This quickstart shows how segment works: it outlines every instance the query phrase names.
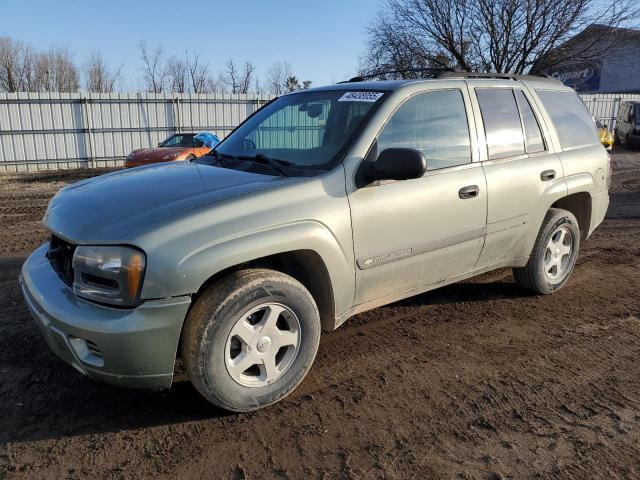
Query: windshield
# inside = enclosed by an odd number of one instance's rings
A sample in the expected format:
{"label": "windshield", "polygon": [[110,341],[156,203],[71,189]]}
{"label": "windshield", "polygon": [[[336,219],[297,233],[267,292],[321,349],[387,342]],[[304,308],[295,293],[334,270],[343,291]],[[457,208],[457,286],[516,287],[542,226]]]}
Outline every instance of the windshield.
{"label": "windshield", "polygon": [[164,141],[159,144],[159,147],[193,147],[193,134],[176,134],[168,138]]}
{"label": "windshield", "polygon": [[328,170],[338,161],[359,128],[381,102],[385,93],[379,92],[340,91],[319,91],[317,92],[303,92],[280,97],[257,112],[225,139],[214,151],[224,157],[269,159],[277,161],[288,169]]}

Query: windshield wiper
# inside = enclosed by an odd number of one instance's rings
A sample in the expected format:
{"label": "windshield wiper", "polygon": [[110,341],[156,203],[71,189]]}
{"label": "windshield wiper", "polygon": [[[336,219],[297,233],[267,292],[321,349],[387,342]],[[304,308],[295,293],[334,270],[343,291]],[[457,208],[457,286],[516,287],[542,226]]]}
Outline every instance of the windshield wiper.
{"label": "windshield wiper", "polygon": [[[287,161],[276,159],[271,158],[263,154],[257,154],[253,156],[228,156],[241,160],[245,160],[250,161],[264,165],[269,166],[273,170],[277,172],[282,176],[287,177],[291,176],[281,167],[286,166],[290,166],[294,164]],[[221,155],[226,156],[225,153]]]}
{"label": "windshield wiper", "polygon": [[216,159],[217,163],[221,165],[221,160],[225,159],[232,160],[241,160],[255,162],[269,167],[282,176],[287,177],[291,177],[282,167],[290,166],[294,163],[282,160],[270,158],[263,154],[257,154],[253,156],[234,155],[218,152],[215,149],[203,156],[210,156]]}

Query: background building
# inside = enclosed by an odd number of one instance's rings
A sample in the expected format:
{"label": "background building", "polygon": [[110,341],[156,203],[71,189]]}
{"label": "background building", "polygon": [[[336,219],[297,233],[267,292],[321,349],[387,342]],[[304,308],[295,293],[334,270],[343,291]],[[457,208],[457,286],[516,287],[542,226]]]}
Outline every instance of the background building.
{"label": "background building", "polygon": [[532,69],[532,73],[544,73],[557,78],[581,93],[627,93],[640,92],[640,30],[617,28],[598,25],[591,25],[537,62]]}

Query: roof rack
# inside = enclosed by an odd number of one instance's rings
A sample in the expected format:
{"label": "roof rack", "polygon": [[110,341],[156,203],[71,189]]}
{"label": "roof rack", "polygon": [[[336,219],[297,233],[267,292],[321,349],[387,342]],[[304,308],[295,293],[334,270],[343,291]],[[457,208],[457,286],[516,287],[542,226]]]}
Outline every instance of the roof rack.
{"label": "roof rack", "polygon": [[527,75],[503,73],[486,73],[470,72],[448,71],[447,72],[443,72],[436,77],[439,78],[458,78],[481,79],[509,79],[519,81],[523,80],[528,81],[548,82],[557,85],[563,85],[561,81],[549,76]]}
{"label": "roof rack", "polygon": [[340,83],[344,83],[361,82],[366,80],[388,75],[410,73],[426,72],[429,74],[429,78],[437,78],[438,74],[442,72],[455,72],[454,68],[444,67],[426,67],[424,68],[415,68],[394,70],[380,71],[364,75],[357,76],[345,81],[337,82]]}
{"label": "roof rack", "polygon": [[382,76],[397,74],[426,72],[428,75],[421,78],[444,79],[462,78],[475,79],[508,79],[516,81],[525,80],[551,83],[555,85],[562,85],[561,81],[548,76],[527,75],[503,73],[483,73],[463,71],[457,71],[452,68],[444,67],[430,67],[428,68],[416,68],[375,72],[373,73],[354,77],[346,81],[338,82],[339,83],[349,83],[360,82]]}

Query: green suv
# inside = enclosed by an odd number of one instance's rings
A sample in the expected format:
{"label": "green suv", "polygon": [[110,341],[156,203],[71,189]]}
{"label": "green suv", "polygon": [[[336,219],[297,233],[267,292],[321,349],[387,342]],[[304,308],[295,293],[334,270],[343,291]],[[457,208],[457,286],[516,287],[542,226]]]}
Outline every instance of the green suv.
{"label": "green suv", "polygon": [[84,375],[118,385],[156,389],[171,387],[176,357],[182,358],[192,384],[213,404],[232,411],[251,411],[282,399],[300,383],[313,363],[322,330],[331,331],[358,313],[501,267],[512,267],[517,283],[539,294],[549,294],[565,285],[573,271],[580,243],[602,222],[608,205],[609,157],[599,141],[593,120],[575,92],[552,79],[448,72],[427,80],[354,81],[283,95],[254,113],[208,155],[193,161],[142,167],[89,179],[63,188],[51,201],[43,221],[51,233],[50,242],[35,250],[22,267],[21,281],[25,299],[52,350]]}

